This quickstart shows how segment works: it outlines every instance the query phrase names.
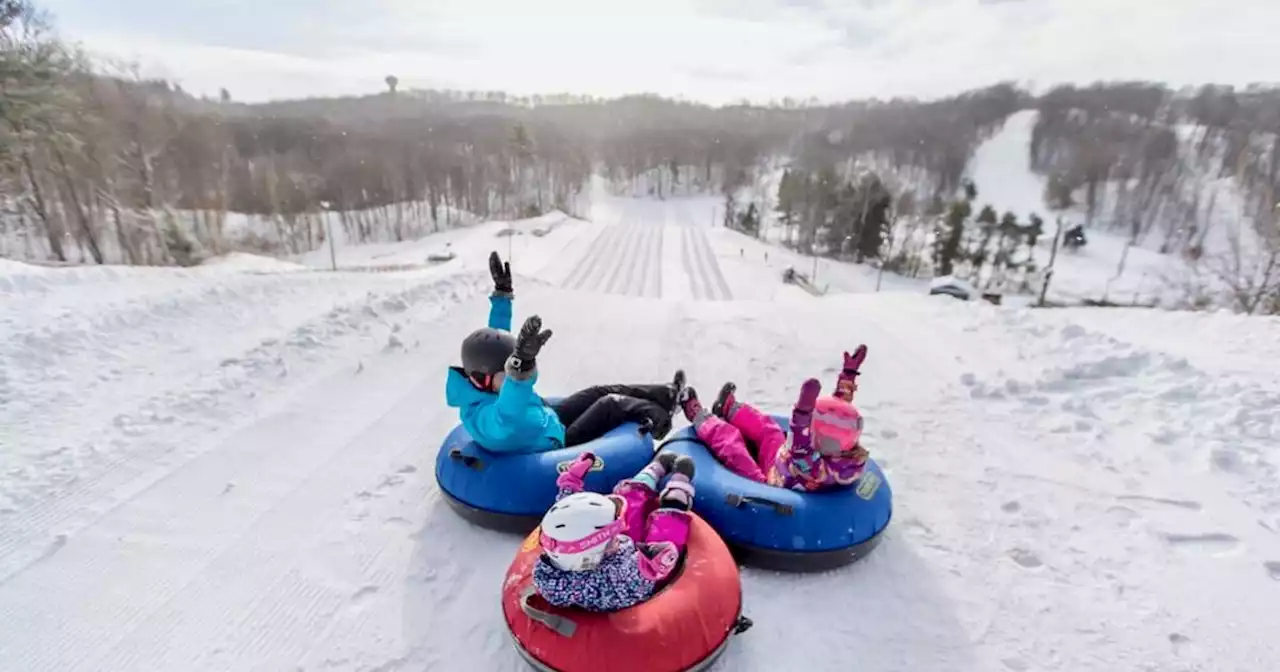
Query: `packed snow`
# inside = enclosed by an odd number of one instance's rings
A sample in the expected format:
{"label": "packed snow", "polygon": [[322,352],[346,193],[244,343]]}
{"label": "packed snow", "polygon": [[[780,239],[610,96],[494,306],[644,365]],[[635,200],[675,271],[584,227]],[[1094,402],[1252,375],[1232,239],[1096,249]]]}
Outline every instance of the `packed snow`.
{"label": "packed snow", "polygon": [[464,335],[485,322],[488,250],[513,253],[517,319],[538,312],[555,334],[541,357],[540,389],[553,393],[604,381],[660,381],[678,366],[706,393],[732,378],[742,398],[782,411],[806,376],[833,383],[842,350],[869,344],[858,400],[868,422],[868,445],[894,484],[896,512],[880,548],[854,566],[815,576],[743,570],[746,613],[756,626],[733,641],[717,670],[1087,671],[1280,670],[1274,624],[1280,620],[1280,384],[1270,372],[1280,351],[1280,319],[1119,309],[1027,309],[927,296],[918,286],[876,281],[860,267],[830,264],[839,291],[817,298],[781,282],[785,251],[712,226],[708,199],[600,199],[587,222],[555,214],[536,220],[478,225],[395,245],[345,246],[320,250],[282,265],[243,259],[193,268],[44,268],[0,261],[0,617],[0,667],[27,672],[97,670],[516,670],[524,667],[507,638],[499,604],[502,577],[520,539],[471,527],[443,503],[432,476],[435,451],[458,418],[444,403],[444,372]]}

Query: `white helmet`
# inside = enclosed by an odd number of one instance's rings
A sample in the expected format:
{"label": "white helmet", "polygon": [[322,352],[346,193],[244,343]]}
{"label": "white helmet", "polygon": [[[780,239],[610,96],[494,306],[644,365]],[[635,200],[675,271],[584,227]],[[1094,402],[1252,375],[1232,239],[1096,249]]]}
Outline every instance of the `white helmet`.
{"label": "white helmet", "polygon": [[618,505],[615,499],[595,492],[580,492],[565,497],[556,503],[544,516],[541,523],[540,543],[544,551],[557,567],[567,571],[586,571],[598,566],[613,538],[621,532],[624,524],[618,515]]}

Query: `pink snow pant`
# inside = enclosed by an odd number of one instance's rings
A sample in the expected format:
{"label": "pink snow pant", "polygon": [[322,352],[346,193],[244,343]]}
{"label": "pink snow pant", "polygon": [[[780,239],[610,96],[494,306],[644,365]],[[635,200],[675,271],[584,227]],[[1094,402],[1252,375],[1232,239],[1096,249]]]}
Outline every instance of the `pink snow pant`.
{"label": "pink snow pant", "polygon": [[626,480],[619,483],[614,490],[614,494],[623,498],[626,503],[625,514],[626,534],[632,538],[638,545],[668,542],[675,545],[678,552],[683,552],[688,540],[690,525],[689,514],[682,510],[658,507],[660,495],[645,484],[637,481]]}
{"label": "pink snow pant", "polygon": [[[786,434],[773,420],[752,406],[745,404],[737,404],[727,421],[715,416],[707,416],[696,424],[695,432],[699,439],[706,443],[717,459],[735,473],[761,483],[767,483],[767,475],[777,459],[778,452],[786,440]],[[747,445],[748,441],[758,447],[758,453],[754,458]]]}
{"label": "pink snow pant", "polygon": [[642,577],[657,584],[667,580],[675,568],[686,547],[690,531],[690,514],[683,510],[659,507],[659,495],[645,484],[637,481],[628,480],[620,483],[614,488],[614,494],[623,498],[627,505],[624,513],[628,536],[636,542],[638,567]]}

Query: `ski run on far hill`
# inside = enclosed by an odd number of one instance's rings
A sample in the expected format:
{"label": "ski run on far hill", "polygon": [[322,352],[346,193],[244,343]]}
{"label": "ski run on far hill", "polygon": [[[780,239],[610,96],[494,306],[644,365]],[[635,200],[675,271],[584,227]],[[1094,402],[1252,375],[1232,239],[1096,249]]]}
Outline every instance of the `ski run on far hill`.
{"label": "ski run on far hill", "polygon": [[[499,604],[503,573],[518,545],[511,537],[468,526],[443,503],[432,474],[435,454],[458,415],[444,404],[444,374],[465,335],[485,322],[489,250],[513,257],[516,321],[536,312],[555,333],[540,357],[539,389],[554,393],[608,380],[645,380],[683,366],[692,384],[710,391],[733,379],[741,397],[773,410],[788,409],[803,378],[834,379],[843,349],[869,344],[859,395],[869,449],[894,484],[895,514],[882,545],[864,561],[830,573],[795,576],[744,568],[745,611],[756,627],[733,640],[718,670],[1085,671],[1280,670],[1275,630],[1280,614],[1280,386],[1269,363],[1280,359],[1280,323],[1274,319],[1125,309],[1034,310],[929,296],[914,283],[876,282],[864,269],[823,262],[835,289],[819,299],[779,280],[792,254],[711,225],[715,200],[600,199],[589,223],[560,215],[453,230],[410,243],[338,248],[336,273],[325,249],[292,263],[242,256],[191,269],[105,267],[52,269],[0,261],[0,669],[28,672],[123,670],[517,670],[524,665],[508,640]],[[426,256],[447,251],[453,260],[428,266]]]}

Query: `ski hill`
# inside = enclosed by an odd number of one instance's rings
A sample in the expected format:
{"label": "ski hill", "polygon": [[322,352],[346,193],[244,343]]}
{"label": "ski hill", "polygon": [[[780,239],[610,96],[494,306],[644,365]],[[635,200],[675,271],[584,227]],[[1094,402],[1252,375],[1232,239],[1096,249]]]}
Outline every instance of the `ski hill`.
{"label": "ski hill", "polygon": [[773,410],[787,409],[804,377],[833,383],[842,350],[869,345],[858,398],[868,426],[866,444],[893,482],[896,511],[884,541],[870,558],[819,576],[743,570],[745,610],[756,626],[733,641],[718,670],[1012,671],[1267,671],[1280,669],[1280,473],[1279,319],[1127,309],[1035,310],[926,296],[920,286],[886,277],[880,292],[866,268],[829,264],[840,291],[817,298],[779,280],[790,259],[778,248],[711,226],[713,201],[599,198],[589,223],[557,214],[518,222],[481,224],[403,243],[322,250],[289,262],[240,255],[191,269],[109,267],[50,269],[0,260],[0,667],[22,672],[287,670],[291,671],[518,670],[525,666],[509,642],[499,605],[502,578],[520,540],[469,526],[443,503],[431,471],[437,449],[458,418],[444,403],[444,374],[465,335],[486,321],[489,250],[513,257],[516,320],[538,313],[555,333],[540,357],[540,389],[552,394],[599,382],[662,380],[680,366],[704,396],[733,379],[741,397]]}

